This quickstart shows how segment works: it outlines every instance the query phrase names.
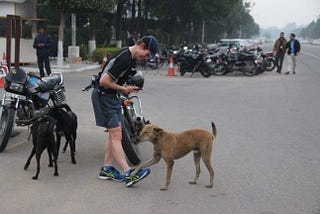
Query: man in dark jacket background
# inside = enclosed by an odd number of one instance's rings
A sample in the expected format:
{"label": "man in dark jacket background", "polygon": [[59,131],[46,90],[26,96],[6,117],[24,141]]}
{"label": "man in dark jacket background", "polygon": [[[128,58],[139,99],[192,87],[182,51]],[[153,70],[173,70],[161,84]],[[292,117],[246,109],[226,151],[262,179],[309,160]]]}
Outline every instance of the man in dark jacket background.
{"label": "man in dark jacket background", "polygon": [[38,34],[35,38],[34,41],[33,46],[37,51],[38,66],[39,68],[40,76],[43,77],[45,76],[43,63],[45,64],[45,68],[48,76],[49,74],[50,76],[51,71],[49,59],[50,54],[50,50],[52,46],[52,41],[49,35],[45,33],[45,27],[43,26],[39,26],[38,29]]}
{"label": "man in dark jacket background", "polygon": [[296,58],[301,49],[299,41],[295,39],[295,34],[291,33],[290,36],[290,40],[287,42],[286,49],[288,49],[287,54],[288,52],[288,71],[284,74],[289,74],[292,70],[293,74],[296,74],[295,70],[296,66]]}

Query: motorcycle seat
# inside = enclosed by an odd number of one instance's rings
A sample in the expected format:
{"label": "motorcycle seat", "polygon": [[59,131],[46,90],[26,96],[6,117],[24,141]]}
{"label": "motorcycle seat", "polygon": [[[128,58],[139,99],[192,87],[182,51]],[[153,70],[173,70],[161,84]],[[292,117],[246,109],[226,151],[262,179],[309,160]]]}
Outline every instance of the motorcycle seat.
{"label": "motorcycle seat", "polygon": [[39,82],[39,86],[41,90],[41,92],[46,92],[51,90],[54,89],[54,88],[61,80],[62,79],[58,76],[50,76],[48,77],[44,77],[42,78],[40,84]]}

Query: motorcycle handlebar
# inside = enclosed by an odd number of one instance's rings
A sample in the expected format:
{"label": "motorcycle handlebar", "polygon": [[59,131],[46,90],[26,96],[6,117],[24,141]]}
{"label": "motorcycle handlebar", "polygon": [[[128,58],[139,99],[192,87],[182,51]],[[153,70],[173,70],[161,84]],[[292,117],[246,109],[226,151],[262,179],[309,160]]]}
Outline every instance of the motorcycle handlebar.
{"label": "motorcycle handlebar", "polygon": [[82,89],[82,91],[88,91],[91,87],[92,89],[92,85],[91,84],[87,86]]}

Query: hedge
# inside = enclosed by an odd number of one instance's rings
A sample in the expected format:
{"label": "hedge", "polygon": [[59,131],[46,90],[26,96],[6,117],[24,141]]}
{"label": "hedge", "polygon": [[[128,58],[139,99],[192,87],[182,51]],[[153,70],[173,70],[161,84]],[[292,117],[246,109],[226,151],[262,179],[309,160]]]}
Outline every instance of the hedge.
{"label": "hedge", "polygon": [[96,62],[102,63],[103,55],[106,50],[107,56],[107,57],[111,55],[113,53],[119,50],[119,48],[115,47],[107,47],[105,48],[97,48],[93,51],[92,55],[92,59],[95,63]]}

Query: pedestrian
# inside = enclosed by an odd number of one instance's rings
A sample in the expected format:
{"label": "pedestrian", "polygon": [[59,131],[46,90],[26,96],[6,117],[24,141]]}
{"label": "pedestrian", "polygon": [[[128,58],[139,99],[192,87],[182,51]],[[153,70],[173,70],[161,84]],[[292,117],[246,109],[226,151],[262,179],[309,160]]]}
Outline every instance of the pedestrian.
{"label": "pedestrian", "polygon": [[277,73],[281,74],[282,67],[285,54],[286,50],[286,47],[287,41],[284,36],[285,35],[283,31],[282,33],[281,31],[280,36],[275,42],[273,48],[273,54],[275,55],[276,59]]}
{"label": "pedestrian", "polygon": [[293,33],[290,34],[290,39],[287,43],[286,48],[288,49],[287,54],[288,52],[288,69],[286,73],[285,73],[286,75],[290,73],[292,70],[293,74],[296,74],[295,70],[296,66],[296,58],[301,49],[299,41],[296,39],[295,38],[295,34]]}
{"label": "pedestrian", "polygon": [[[121,122],[122,118],[120,93],[126,94],[135,93],[140,89],[136,86],[125,86],[124,84],[126,77],[132,73],[132,67],[134,67],[137,60],[141,60],[150,57],[150,54],[155,55],[158,49],[158,41],[153,35],[148,35],[137,41],[135,45],[123,48],[111,56],[106,65],[99,74],[101,76],[99,82],[99,87],[94,88],[91,96],[96,120],[96,125],[106,128],[109,134],[109,135],[105,142],[105,151],[104,164],[101,168],[99,174],[99,178],[106,180],[125,181],[128,188],[140,180],[146,177],[150,173],[150,169],[148,168],[141,169],[135,176],[131,176],[133,169],[128,165],[122,145],[122,133]],[[116,161],[123,171],[123,174],[118,171],[113,165],[113,161]]]}
{"label": "pedestrian", "polygon": [[45,76],[43,63],[45,66],[45,67],[48,77],[51,73],[50,62],[49,63],[50,50],[52,46],[52,41],[50,37],[45,31],[45,27],[43,26],[39,26],[38,29],[38,34],[35,38],[34,41],[33,46],[36,50],[39,70],[40,72],[40,76],[43,77]]}

